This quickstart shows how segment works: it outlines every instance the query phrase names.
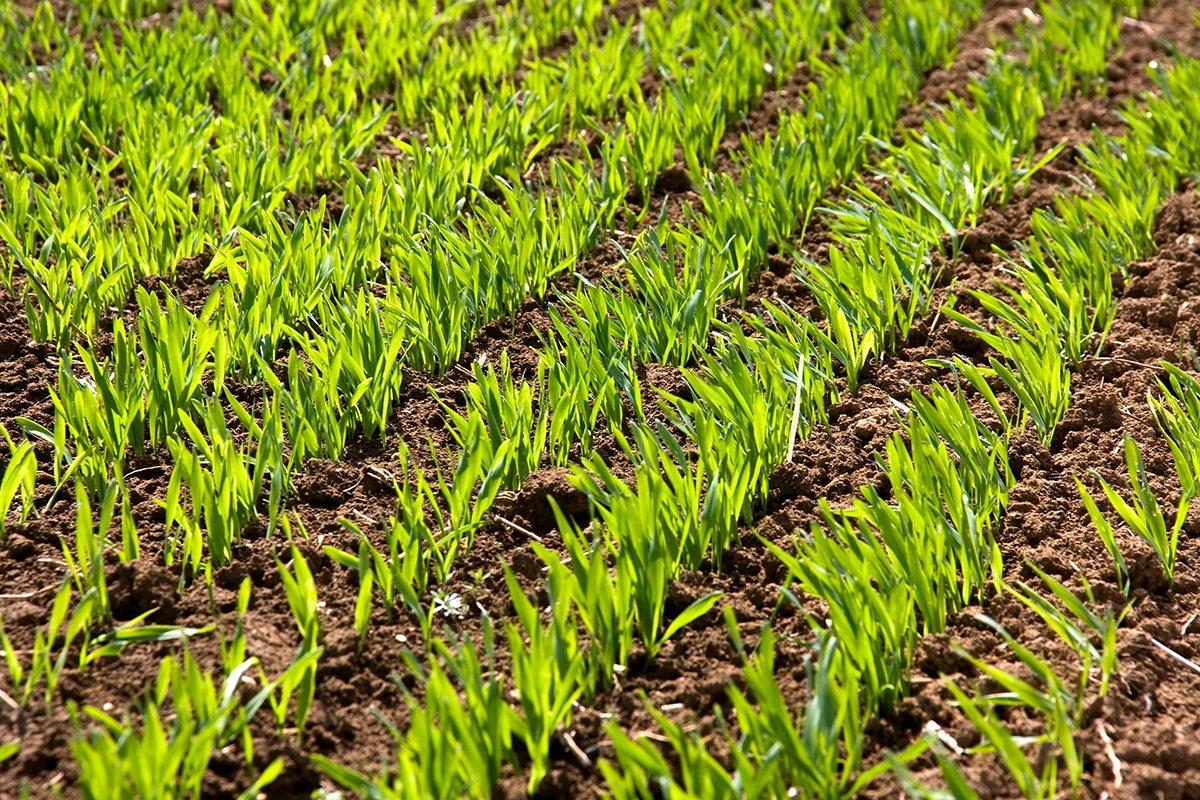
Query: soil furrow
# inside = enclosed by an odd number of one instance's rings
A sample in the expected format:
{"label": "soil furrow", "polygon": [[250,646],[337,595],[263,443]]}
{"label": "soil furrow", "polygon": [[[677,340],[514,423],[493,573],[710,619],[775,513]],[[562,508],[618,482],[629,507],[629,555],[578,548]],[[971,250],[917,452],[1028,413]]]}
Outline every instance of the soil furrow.
{"label": "soil furrow", "polygon": [[[1093,470],[1122,491],[1128,487],[1121,456],[1123,438],[1130,435],[1141,445],[1146,468],[1165,508],[1173,508],[1179,489],[1168,444],[1154,424],[1147,401],[1162,373],[1155,365],[1164,360],[1190,368],[1200,347],[1200,322],[1187,310],[1200,299],[1200,200],[1192,188],[1171,198],[1161,211],[1154,238],[1160,249],[1154,256],[1132,265],[1130,277],[1120,292],[1115,322],[1104,350],[1073,375],[1073,404],[1048,451],[1031,438],[1014,448],[1017,479],[999,537],[1010,581],[1038,582],[1029,562],[1081,592],[1084,575],[1101,602],[1123,605],[1112,563],[1078,497],[1074,482],[1076,474],[1098,493]],[[1195,740],[1200,711],[1200,676],[1155,647],[1154,638],[1190,660],[1200,658],[1200,632],[1188,624],[1200,604],[1200,517],[1194,508],[1184,526],[1175,585],[1167,588],[1150,547],[1125,530],[1119,539],[1133,579],[1132,609],[1119,631],[1120,676],[1112,693],[1089,710],[1084,736],[1089,762],[1087,778],[1091,796],[1191,797],[1200,777],[1200,749]],[[963,612],[948,632],[920,643],[914,668],[921,677],[894,717],[880,723],[872,738],[876,748],[901,748],[931,719],[968,747],[973,741],[969,727],[951,706],[944,686],[948,677],[961,681],[977,677],[969,664],[952,653],[951,642],[960,642],[969,652],[986,657],[998,652],[1001,640],[973,617],[980,612],[1000,622],[1024,644],[1044,650],[1061,675],[1076,675],[1079,660],[1064,647],[1055,647],[1033,612],[1011,596],[999,595]],[[980,785],[1003,785],[998,764],[982,760],[970,763],[966,770]],[[1118,785],[1096,726],[1103,724],[1121,768],[1124,788]],[[894,787],[884,786],[874,796],[895,797]]]}
{"label": "soil furrow", "polygon": [[[1007,211],[989,207],[983,210],[977,227],[963,237],[963,255],[957,264],[942,270],[943,281],[952,280],[962,288],[986,288],[998,265],[990,245],[1015,241],[1028,234],[1031,211],[1051,205],[1054,194],[1077,191],[1072,167],[1076,154],[1073,146],[1088,141],[1092,127],[1116,136],[1123,128],[1118,112],[1122,104],[1154,87],[1154,79],[1146,70],[1151,63],[1169,64],[1175,51],[1188,55],[1200,54],[1200,30],[1187,3],[1159,2],[1144,9],[1137,19],[1127,18],[1122,21],[1122,49],[1109,63],[1105,90],[1085,97],[1076,95],[1041,119],[1034,147],[1039,161],[1055,147],[1064,146],[1062,152],[1028,182],[1028,192],[1012,201],[1023,206],[1016,228],[1012,228]],[[1000,3],[994,16],[980,21],[963,40],[958,56],[950,69],[935,71],[919,92],[921,101],[902,115],[896,131],[919,125],[947,94],[963,97],[972,77],[981,70],[980,58],[986,59],[992,37],[1002,31],[1011,31],[1025,3]],[[797,275],[795,263],[789,258],[775,257],[760,275],[741,307],[755,311],[764,300],[785,303],[811,316],[819,313],[809,291]],[[815,214],[797,245],[799,252],[819,262],[826,259],[832,236],[823,215]],[[828,198],[834,202],[842,195],[835,189]],[[730,302],[726,308],[731,314],[740,304]],[[972,266],[973,259],[983,264],[981,270]]]}
{"label": "soil furrow", "polygon": [[[935,317],[925,321],[892,357],[877,365],[855,394],[831,410],[829,430],[797,446],[796,457],[772,474],[770,504],[755,528],[768,538],[784,545],[794,533],[820,521],[818,502],[822,497],[836,507],[849,505],[864,484],[882,488],[882,476],[874,457],[899,425],[894,401],[906,401],[910,392],[954,377],[924,360],[984,356],[984,345],[964,330]],[[1093,128],[1114,136],[1123,129],[1116,109],[1153,85],[1143,65],[1168,57],[1170,45],[1156,34],[1180,22],[1186,9],[1163,3],[1148,11],[1145,23],[1125,25],[1122,54],[1111,65],[1109,94],[1101,98],[1076,97],[1047,116],[1039,127],[1038,149],[1043,152],[1064,142],[1067,147],[1046,170],[1035,175],[1020,198],[985,212],[979,226],[963,234],[967,245],[959,257],[944,265],[944,280],[956,288],[993,288],[1005,255],[1016,256],[1016,242],[1029,233],[1028,220],[1035,209],[1050,207],[1054,197],[1075,189],[1084,172],[1072,148],[1087,141]],[[663,655],[666,675],[632,684],[647,691],[654,705],[667,706],[705,732],[712,731],[711,704],[724,702],[724,684],[738,674],[721,620],[714,618],[695,622]],[[729,569],[722,575],[699,573],[685,576],[675,588],[679,609],[711,589],[724,590],[751,640],[757,627],[771,616],[783,643],[789,633],[805,634],[805,626],[792,609],[778,604],[778,584],[784,569],[746,531],[745,544],[730,554]],[[1079,437],[1081,429],[1113,430],[1116,440],[1080,459],[1080,474],[1095,463],[1111,464],[1104,477],[1119,485],[1120,424],[1114,425],[1111,407],[1095,405],[1085,383],[1075,390],[1072,410],[1060,428],[1060,436]],[[598,720],[615,713],[629,729],[654,729],[640,702],[625,691],[578,716],[579,740],[603,752],[603,735]],[[921,691],[902,706],[908,738],[872,739],[873,746],[901,748],[919,733],[928,716],[915,719],[913,709],[924,708],[926,686],[936,684],[935,657],[922,655],[915,667],[914,685]],[[1122,364],[1127,360],[1150,363],[1160,358],[1181,362],[1178,340],[1172,348],[1167,335],[1154,358],[1148,360],[1136,335],[1126,344],[1135,354],[1114,353],[1094,364]],[[1032,435],[1013,445],[1013,470],[1037,468],[1048,456]],[[1181,330],[1179,305],[1169,299],[1153,300],[1154,311],[1172,326],[1171,333],[1198,342],[1197,325]],[[1090,527],[1068,472],[1058,472],[1057,501]],[[1000,640],[971,618],[974,609],[959,616],[973,635],[989,643],[976,652],[991,653]],[[1040,504],[1032,503],[1027,514],[1043,540],[1052,535],[1055,523],[1047,523]],[[1005,540],[1005,561],[1025,580],[1033,573],[1020,567],[1028,553],[1013,550]],[[1132,397],[1140,394],[1141,418],[1148,420],[1144,397],[1155,370],[1149,369]],[[795,708],[805,700],[802,684],[781,682]],[[921,646],[946,657],[952,656],[947,636]],[[1170,467],[1169,453],[1159,437],[1156,466],[1160,473]],[[799,652],[781,651],[781,673],[798,666]],[[1127,289],[1109,347],[1119,346],[1122,314],[1130,303]],[[1189,54],[1194,40],[1188,27],[1174,44]],[[1126,543],[1149,572],[1147,547]],[[587,780],[587,772],[568,763],[570,782]],[[1063,564],[1062,549],[1055,539],[1043,546]],[[1093,557],[1108,557],[1093,534],[1089,546]],[[884,719],[877,730],[889,731],[900,722]],[[939,700],[943,719],[952,708],[943,695]],[[1179,218],[1181,212],[1168,206],[1163,219]],[[1181,236],[1193,219],[1174,223]],[[984,419],[989,417],[984,405],[976,401],[975,410]],[[1021,516],[1005,524],[1004,532],[1022,524]],[[877,796],[895,796],[897,787],[890,786]],[[1051,574],[1064,575],[1063,570],[1044,566]],[[1028,609],[1013,601],[1009,610]],[[1024,477],[1012,497],[1023,491]]]}

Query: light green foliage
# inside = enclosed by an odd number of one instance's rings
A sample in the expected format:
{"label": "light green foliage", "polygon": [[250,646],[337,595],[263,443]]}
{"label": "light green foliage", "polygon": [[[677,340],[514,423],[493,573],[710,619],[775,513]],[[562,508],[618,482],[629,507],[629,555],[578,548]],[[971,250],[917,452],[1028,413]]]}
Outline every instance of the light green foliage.
{"label": "light green foliage", "polygon": [[821,636],[805,661],[805,677],[812,694],[798,716],[788,705],[775,679],[775,638],[768,628],[755,652],[744,663],[745,690],[730,686],[730,704],[741,735],[735,738],[724,723],[720,710],[715,709],[729,745],[728,767],[714,756],[700,737],[653,708],[648,708],[660,728],[672,759],[668,761],[649,738],[632,738],[615,725],[609,727],[617,762],[600,762],[612,800],[647,800],[657,796],[655,789],[670,797],[723,798],[799,796],[832,800],[853,795],[871,779],[872,772],[858,778],[862,718],[855,669],[841,657],[839,642],[833,636]]}
{"label": "light green foliage", "polygon": [[999,561],[998,548],[990,533],[1004,507],[1013,478],[1009,470],[1006,440],[989,430],[973,416],[962,397],[936,385],[928,398],[914,393],[905,434],[892,434],[880,459],[889,490],[890,503],[872,487],[865,487],[852,509],[840,514],[825,508],[826,522],[832,536],[867,560],[877,578],[891,573],[884,586],[905,586],[920,611],[927,631],[941,630],[949,614],[979,594],[996,574]]}
{"label": "light green foliage", "polygon": [[[961,395],[937,384],[928,395],[914,393],[906,411],[906,430],[891,436],[879,460],[886,482],[886,495],[868,486],[850,509],[835,510],[822,500],[824,522],[796,541],[794,553],[767,541],[766,546],[789,570],[784,595],[798,603],[793,587],[822,602],[823,618],[808,617],[809,626],[822,646],[818,675],[809,684],[823,686],[825,693],[811,701],[804,718],[806,751],[813,758],[815,742],[824,741],[821,759],[811,763],[792,757],[805,768],[812,796],[843,797],[860,766],[861,718],[892,707],[906,693],[910,662],[918,636],[945,628],[950,614],[977,598],[998,581],[1003,564],[991,531],[999,520],[1014,479],[1008,467],[1007,442],[976,418]],[[764,754],[774,741],[786,749],[790,736],[776,724],[761,732]],[[812,726],[829,726],[824,739],[816,739]],[[863,786],[877,774],[869,769],[857,778]],[[768,694],[770,685],[761,679],[760,698]],[[920,742],[905,760],[927,747]]]}
{"label": "light green foliage", "polygon": [[891,351],[897,341],[906,337],[917,315],[928,303],[932,274],[922,255],[881,228],[873,219],[866,233],[830,251],[828,265],[808,264],[802,267],[803,279],[816,298],[827,325],[820,341],[843,367],[851,393],[857,391],[859,377],[869,360]]}
{"label": "light green foliage", "polygon": [[1157,393],[1151,393],[1148,399],[1154,419],[1166,437],[1172,453],[1179,482],[1185,499],[1194,499],[1200,495],[1200,381],[1175,365],[1162,363],[1165,377],[1159,381]]}
{"label": "light green foliage", "polygon": [[1051,103],[1058,103],[1078,86],[1086,90],[1104,77],[1110,48],[1120,35],[1121,11],[1135,12],[1142,5],[1141,0],[1119,3],[1108,0],[1079,0],[1073,3],[1061,4],[1041,3],[1038,8],[1042,18],[1042,34],[1032,41],[1028,61],[1038,69],[1040,82],[1048,87]]}
{"label": "light green foliage", "polygon": [[[1181,497],[1172,523],[1168,523],[1146,473],[1140,449],[1133,439],[1125,437],[1124,451],[1131,496],[1128,500],[1097,473],[1096,477],[1109,503],[1126,526],[1152,548],[1159,561],[1168,584],[1174,579],[1179,538],[1192,498],[1186,494]],[[1128,572],[1111,523],[1100,510],[1086,487],[1077,479],[1081,496],[1097,530],[1115,562],[1118,578],[1125,591],[1129,590]]]}
{"label": "light green foliage", "polygon": [[31,441],[16,441],[4,426],[0,424],[0,434],[4,437],[8,450],[7,463],[0,477],[0,540],[2,540],[7,522],[15,503],[19,500],[16,516],[19,522],[25,522],[33,510],[37,471],[37,460]]}
{"label": "light green foliage", "polygon": [[[69,746],[79,768],[82,794],[90,800],[116,800],[120,798],[198,798],[213,751],[241,740],[248,767],[254,754],[248,724],[275,687],[272,682],[243,704],[239,684],[255,662],[247,660],[231,670],[219,688],[186,649],[181,661],[169,657],[162,660],[152,692],[148,692],[139,727],[127,718],[120,721],[98,708],[86,706],[81,716],[73,712],[73,722],[77,730]],[[267,765],[241,797],[251,799],[279,776],[284,763],[278,758]],[[169,713],[164,705],[170,697]]]}
{"label": "light green foliage", "polygon": [[[816,798],[836,798],[853,792],[852,783],[861,761],[862,713],[858,674],[839,650],[840,642],[833,636],[819,636],[813,653],[805,663],[806,684],[810,687],[809,699],[798,719],[794,716],[775,679],[774,639],[768,630],[744,670],[748,693],[731,686],[730,698],[742,736],[742,748],[749,760],[761,768],[777,758],[780,762],[778,773],[788,786],[800,786],[805,795]],[[783,752],[781,756],[774,755],[777,748]]]}
{"label": "light green foliage", "polygon": [[301,738],[315,693],[317,663],[324,649],[318,644],[321,633],[320,610],[315,582],[306,560],[298,548],[293,545],[290,555],[290,565],[277,560],[277,569],[289,607],[302,639],[292,666],[285,674],[286,678],[280,682],[278,693],[269,696],[279,729],[283,729],[288,721],[289,700],[294,699],[293,731]]}
{"label": "light green foliage", "polygon": [[569,591],[552,579],[550,586],[549,622],[543,625],[538,610],[511,573],[506,570],[506,578],[517,621],[506,625],[506,636],[512,661],[512,681],[519,700],[521,712],[513,727],[514,733],[523,739],[531,761],[528,791],[532,793],[549,772],[550,742],[560,727],[567,725],[572,717],[574,703],[584,691],[584,664]]}
{"label": "light green foliage", "polygon": [[355,624],[361,645],[367,635],[375,589],[378,588],[388,614],[392,616],[401,605],[428,631],[432,624],[432,609],[426,606],[422,598],[431,582],[445,580],[444,566],[452,559],[454,550],[443,550],[442,545],[424,525],[422,516],[414,528],[405,528],[398,518],[393,518],[388,537],[388,549],[385,554],[375,547],[365,533],[349,520],[342,520],[342,524],[361,538],[357,555],[327,545],[323,552],[337,562],[356,571],[359,582],[359,591],[356,601]]}
{"label": "light green foliage", "polygon": [[[86,594],[72,607],[72,602],[75,598],[70,581],[63,583],[54,596],[46,624],[36,631],[27,663],[24,663],[0,624],[0,646],[3,650],[9,685],[13,690],[14,699],[23,707],[29,705],[40,686],[45,707],[49,709],[68,659],[71,647],[87,639],[96,601],[95,591]],[[81,657],[86,655],[85,647]]]}
{"label": "light green foliage", "polygon": [[980,796],[972,787],[943,743],[939,741],[934,733],[927,733],[923,741],[933,754],[945,785],[945,790],[933,788],[920,782],[902,761],[890,753],[886,754],[888,766],[909,797],[915,800],[979,800]]}
{"label": "light green foliage", "polygon": [[[94,661],[119,655],[126,647],[137,644],[172,642],[211,632],[212,627],[190,628],[174,625],[147,624],[144,620],[158,609],[152,609],[101,634],[95,630],[107,621],[108,607],[101,605],[103,583],[88,588],[77,596],[71,587],[77,582],[69,579],[62,583],[51,602],[48,619],[35,633],[31,649],[22,653],[16,650],[0,622],[0,649],[14,701],[23,708],[30,704],[39,688],[47,711],[51,710],[57,688],[67,667],[81,671]],[[29,656],[24,663],[22,656]]]}
{"label": "light green foliage", "polygon": [[1015,395],[1025,418],[1032,421],[1043,444],[1049,447],[1056,428],[1066,413],[1070,400],[1071,372],[1057,348],[1058,342],[1046,332],[1022,325],[1026,330],[1011,330],[1000,333],[989,332],[968,318],[957,314],[952,308],[945,312],[976,334],[1003,355],[1004,361],[990,356],[987,368],[956,358],[952,364],[973,387],[986,396],[992,395],[987,379],[995,377]]}
{"label": "light green foliage", "polygon": [[[459,551],[470,546],[475,533],[483,523],[500,487],[512,442],[505,440],[498,453],[486,453],[487,445],[478,416],[473,425],[467,420],[475,446],[464,452],[455,473],[447,478],[439,469],[431,480],[413,463],[404,444],[398,452],[402,480],[392,479],[396,497],[395,511],[384,528],[385,548],[376,547],[370,536],[351,520],[341,519],[342,524],[360,539],[357,555],[329,545],[322,551],[336,562],[357,572],[360,588],[356,602],[355,625],[361,644],[367,634],[373,592],[378,589],[389,617],[402,607],[420,624],[428,642],[432,629],[435,607],[425,599],[430,589],[448,581]],[[494,461],[488,466],[483,461],[485,454]]]}
{"label": "light green foliage", "polygon": [[[80,769],[80,786],[84,797],[93,800],[169,798],[200,798],[202,784],[217,738],[217,730],[213,724],[203,725],[187,715],[180,715],[172,722],[166,722],[154,706],[149,706],[143,715],[140,730],[131,724],[119,722],[90,707],[84,711],[105,726],[101,729],[73,739],[71,743],[72,756]],[[247,797],[251,798],[276,778],[282,769],[283,762],[277,759],[259,776]]]}
{"label": "light green foliage", "polygon": [[[1004,286],[1005,298],[978,291],[970,292],[985,313],[1000,324],[990,331],[952,307],[945,313],[980,336],[1002,359],[990,361],[992,372],[962,368],[973,384],[994,373],[1018,398],[1044,440],[1048,443],[1069,402],[1069,368],[1101,346],[1115,313],[1112,278],[1115,269],[1123,272],[1126,264],[1152,250],[1151,226],[1166,185],[1157,160],[1149,151],[1098,136],[1096,146],[1082,150],[1089,171],[1101,192],[1057,201],[1054,212],[1037,211],[1031,220],[1032,236],[1019,245],[1020,259],[1011,263],[1015,285]],[[1110,269],[1095,269],[1097,263],[1112,265]]]}
{"label": "light green foliage", "polygon": [[1096,604],[1090,585],[1082,576],[1086,596],[1082,599],[1060,582],[1031,563],[1030,567],[1051,592],[1051,598],[1046,597],[1024,582],[1017,583],[1019,591],[1010,589],[1016,597],[1036,612],[1050,629],[1076,652],[1082,665],[1080,680],[1086,683],[1095,669],[1100,674],[1099,695],[1105,697],[1117,666],[1117,627],[1132,606],[1128,605],[1118,612],[1107,606],[1101,616],[1089,607]]}
{"label": "light green foliage", "polygon": [[[875,563],[854,538],[838,540],[818,529],[792,554],[770,544],[769,549],[788,567],[789,575],[806,594],[822,598],[828,605],[828,627],[838,635],[843,658],[853,662],[869,697],[886,708],[906,689],[906,667],[914,646],[916,622],[913,590],[891,575],[885,585],[873,585]],[[814,618],[809,624],[818,629],[825,626]]]}
{"label": "light green foliage", "polygon": [[616,763],[605,760],[598,764],[607,784],[607,791],[604,796],[613,800],[650,800],[663,794],[673,797],[729,799],[766,794],[770,779],[760,781],[749,771],[732,774],[708,750],[699,736],[647,704],[650,712],[667,743],[677,767],[667,759],[656,745],[646,738],[632,738],[617,726],[609,727],[608,734],[613,744]]}
{"label": "light green foliage", "polygon": [[[475,381],[467,386],[466,413],[460,413],[442,402],[449,421],[448,426],[464,453],[477,449],[484,463],[502,465],[499,479],[504,488],[518,485],[541,463],[547,440],[547,409],[534,410],[534,387],[526,383],[518,384],[514,378],[506,352],[501,358],[498,368],[475,363],[473,369]],[[545,396],[544,387],[538,386],[538,396]]]}
{"label": "light green foliage", "polygon": [[[204,421],[207,430],[202,430],[189,419],[182,422],[189,441],[174,438],[168,441],[168,448],[175,462],[165,500],[160,502],[166,510],[165,531],[170,538],[166,553],[168,566],[178,557],[186,569],[198,572],[203,565],[222,566],[230,561],[243,529],[258,516],[259,498],[268,495],[268,519],[272,530],[277,520],[286,477],[282,454],[283,437],[277,408],[268,408],[261,423],[252,419],[244,409],[238,409],[241,423],[249,428],[250,436],[239,447],[226,421],[223,406],[215,402],[208,406]],[[181,494],[187,488],[191,512],[186,514]]]}
{"label": "light green foliage", "polygon": [[573,523],[567,521],[555,505],[556,518],[568,555],[566,561],[543,546],[535,545],[534,550],[549,569],[548,580],[568,594],[575,606],[581,626],[588,636],[584,657],[588,668],[587,684],[601,691],[612,687],[619,670],[625,669],[633,646],[637,614],[634,587],[629,584],[633,576],[629,569],[611,570],[609,562],[607,544],[602,538],[589,543]]}
{"label": "light green foliage", "polygon": [[471,643],[436,641],[428,669],[409,654],[405,656],[423,684],[423,700],[408,696],[410,720],[406,733],[397,736],[396,768],[374,779],[318,755],[313,756],[316,766],[338,784],[362,796],[396,800],[424,800],[428,798],[489,798],[504,765],[514,760],[510,738],[520,722],[504,698],[504,681],[495,676],[490,627],[485,633],[485,661]]}
{"label": "light green foliage", "polygon": [[[319,376],[320,390],[340,416],[338,423],[343,428],[347,426],[347,419],[367,436],[384,438],[391,411],[401,387],[401,352],[405,345],[401,330],[392,320],[396,313],[360,290],[350,301],[334,306],[321,305],[315,326],[320,335],[304,335],[287,329],[292,339],[298,342],[313,376]],[[298,396],[301,410],[305,407],[307,398],[302,394]],[[341,452],[329,452],[329,456],[338,456]]]}
{"label": "light green foliage", "polygon": [[[143,22],[159,0],[87,0],[65,25],[46,4],[29,18],[0,8],[0,285],[23,304],[31,337],[58,350],[52,422],[17,418],[0,484],[0,525],[35,513],[34,498],[75,493],[76,525],[62,540],[67,575],[27,653],[0,634],[9,685],[18,704],[52,703],[63,673],[144,643],[176,641],[213,630],[109,620],[105,560],[139,558],[128,464],[143,457],[169,466],[161,557],[186,586],[238,561],[251,525],[294,541],[285,508],[294,470],[400,434],[415,383],[469,370],[464,390],[437,396],[451,444],[393,442],[395,510],[381,525],[343,521],[353,544],[320,550],[358,582],[351,618],[362,654],[376,613],[411,616],[423,640],[404,660],[414,684],[392,766],[373,777],[318,757],[315,764],[340,787],[370,798],[488,797],[506,772],[526,770],[536,792],[569,738],[575,704],[620,688],[621,675],[673,652],[667,644],[716,607],[720,592],[700,592],[673,618],[667,601],[683,571],[720,571],[772,494],[772,476],[830,421],[830,412],[933,316],[938,270],[988,206],[1007,201],[1059,151],[1035,156],[1039,120],[1074,91],[1098,91],[1124,16],[1138,3],[1068,0],[1027,15],[966,89],[894,137],[901,111],[979,13],[979,0],[887,2],[874,23],[855,0],[662,0],[619,20],[602,0],[235,3],[229,12],[181,10],[162,25]],[[1048,446],[1070,403],[1071,371],[1100,351],[1115,314],[1114,278],[1152,250],[1156,211],[1182,178],[1200,171],[1196,62],[1158,71],[1159,96],[1124,110],[1127,134],[1077,148],[1088,179],[1082,191],[1035,213],[997,292],[975,291],[939,312],[990,347],[985,363],[953,362],[966,392],[936,384],[898,405],[900,423],[877,455],[881,478],[842,509],[821,502],[821,519],[790,546],[767,545],[786,570],[783,600],[807,608],[797,641],[764,631],[752,656],[729,625],[745,668],[718,714],[721,748],[654,708],[658,738],[610,729],[614,760],[600,766],[613,797],[852,797],[890,763],[917,794],[904,763],[931,748],[953,797],[974,796],[939,744],[923,740],[891,761],[863,770],[865,726],[904,697],[917,641],[1003,585],[997,530],[1012,484],[1008,443],[1027,419]],[[188,652],[163,662],[152,698],[123,722],[93,709],[72,746],[87,797],[196,796],[212,750],[237,744],[254,764],[248,720],[266,704],[279,734],[301,737],[314,702],[324,620],[312,569],[295,543],[275,569],[300,639],[293,663],[272,680],[248,653],[249,582],[236,593],[234,626],[220,626],[221,687]],[[1093,671],[1104,695],[1116,670],[1116,614],[1039,572],[1050,598],[1021,583],[1011,590],[1081,657],[1077,685],[1002,633],[1028,675],[977,665],[1003,691],[955,698],[1029,798],[1080,785],[1082,758],[1075,741]],[[462,553],[490,523],[498,500],[546,466],[568,466],[591,519],[556,517],[563,548],[533,543],[545,577],[531,589],[506,570],[513,615],[504,623],[500,674],[485,611],[481,647],[433,632]],[[1133,500],[1103,484],[1109,503],[1173,573],[1181,521],[1196,491],[1197,383],[1170,369],[1152,408],[1172,447],[1185,498],[1169,531],[1134,444],[1126,444]],[[550,298],[533,358],[461,361],[476,337]],[[729,134],[803,63],[812,80],[763,137]],[[734,309],[783,258],[804,284],[812,317],[773,299]],[[807,702],[792,708],[776,675],[776,648],[802,649]],[[1001,706],[1016,704],[1046,723],[1036,743],[1014,738],[999,722]],[[832,236],[827,256],[794,251],[815,214]],[[1129,588],[1114,529],[1081,485],[1082,497]],[[698,199],[650,226],[645,218],[685,183]],[[587,258],[613,239],[618,269],[599,278]],[[182,285],[208,288],[206,301],[170,287],[183,265]],[[668,369],[681,378],[669,391],[645,392]],[[276,777],[271,763],[249,795]]]}
{"label": "light green foliage", "polygon": [[[983,742],[972,752],[994,754],[1007,770],[1023,797],[1029,800],[1041,800],[1058,796],[1063,776],[1072,791],[1080,791],[1084,765],[1084,755],[1077,740],[1077,733],[1083,721],[1090,664],[1085,661],[1078,685],[1073,685],[1055,672],[1050,662],[1020,644],[1000,626],[984,616],[981,620],[995,629],[1003,639],[1007,648],[1030,673],[1030,679],[1023,678],[967,653],[960,651],[999,691],[975,697],[969,696],[952,680],[948,687],[958,707],[980,734]],[[1010,706],[1021,707],[1042,722],[1042,732],[1034,737],[1019,737],[1011,732],[998,715],[997,709]]]}
{"label": "light green foliage", "polygon": [[107,543],[107,535],[113,519],[118,495],[118,484],[111,484],[103,496],[97,518],[93,519],[92,501],[82,483],[76,483],[76,524],[73,549],[66,539],[61,540],[63,555],[78,592],[81,596],[93,591],[96,599],[96,614],[103,619],[110,614],[104,556]]}
{"label": "light green foliage", "polygon": [[906,132],[903,144],[894,146],[883,144],[886,156],[877,172],[886,179],[887,201],[864,183],[855,186],[849,199],[833,209],[834,231],[845,237],[866,233],[880,214],[886,217],[884,228],[904,230],[906,247],[927,248],[937,245],[938,236],[950,236],[957,251],[957,232],[960,225],[975,226],[978,213],[989,203],[1002,202],[1034,171],[1057,154],[1054,150],[1036,165],[1024,154],[1037,131],[1031,122],[1044,114],[1043,100],[1036,85],[1030,83],[1018,62],[1000,62],[999,66],[970,87],[974,108],[955,98],[940,116],[928,119],[921,130]]}
{"label": "light green foliage", "polygon": [[[1119,140],[1097,134],[1092,145],[1079,149],[1096,191],[1057,200],[1052,211],[1036,211],[1031,221],[1032,236],[1019,245],[1020,258],[1011,264],[1015,281],[1003,288],[1007,298],[972,290],[981,309],[1000,323],[991,329],[953,308],[944,309],[950,317],[974,332],[1001,357],[989,359],[990,369],[959,362],[958,367],[978,389],[993,374],[1012,391],[1046,443],[1050,442],[1070,400],[1070,368],[1102,346],[1115,313],[1113,273],[1124,274],[1129,263],[1154,251],[1152,231],[1159,206],[1181,177],[1197,170],[1200,155],[1189,148],[1194,136],[1183,131],[1197,108],[1195,95],[1179,90],[1197,68],[1193,61],[1161,74],[1162,96],[1146,98],[1143,107],[1126,110],[1127,135]],[[1069,24],[1057,9],[1047,25],[1049,31],[1091,24],[1085,20]],[[1083,55],[1080,64],[1095,60]]]}
{"label": "light green foliage", "polygon": [[638,243],[633,250],[625,254],[628,293],[615,293],[616,303],[612,309],[617,329],[624,332],[628,349],[645,360],[663,364],[680,365],[690,363],[703,348],[716,313],[716,305],[730,279],[725,272],[723,254],[712,252],[712,246],[692,233],[676,232],[663,245],[652,230],[648,239]]}

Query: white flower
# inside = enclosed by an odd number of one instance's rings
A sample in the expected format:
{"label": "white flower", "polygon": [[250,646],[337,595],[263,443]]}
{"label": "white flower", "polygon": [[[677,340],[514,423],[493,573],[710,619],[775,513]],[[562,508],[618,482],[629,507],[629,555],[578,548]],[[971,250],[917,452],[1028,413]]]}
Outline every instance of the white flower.
{"label": "white flower", "polygon": [[467,612],[467,606],[460,594],[435,591],[433,597],[433,612],[446,617],[461,619],[465,617]]}

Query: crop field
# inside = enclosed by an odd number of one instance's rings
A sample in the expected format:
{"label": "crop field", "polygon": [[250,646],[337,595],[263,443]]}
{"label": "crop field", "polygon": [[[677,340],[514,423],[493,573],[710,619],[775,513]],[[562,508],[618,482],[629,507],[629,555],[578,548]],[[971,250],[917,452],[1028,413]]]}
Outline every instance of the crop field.
{"label": "crop field", "polygon": [[0,0],[0,797],[105,800],[302,798],[921,799],[1200,798],[1200,2],[1123,0]]}

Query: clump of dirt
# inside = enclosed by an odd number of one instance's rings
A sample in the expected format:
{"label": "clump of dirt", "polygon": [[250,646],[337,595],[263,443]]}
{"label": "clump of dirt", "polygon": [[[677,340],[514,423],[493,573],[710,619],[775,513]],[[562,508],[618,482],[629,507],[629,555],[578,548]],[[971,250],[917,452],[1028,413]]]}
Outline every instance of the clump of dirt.
{"label": "clump of dirt", "polygon": [[19,427],[15,421],[17,417],[25,417],[46,427],[53,423],[53,408],[48,388],[57,382],[59,360],[52,346],[33,342],[26,321],[25,307],[15,291],[9,291],[0,287],[0,422],[15,436]]}

